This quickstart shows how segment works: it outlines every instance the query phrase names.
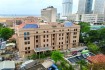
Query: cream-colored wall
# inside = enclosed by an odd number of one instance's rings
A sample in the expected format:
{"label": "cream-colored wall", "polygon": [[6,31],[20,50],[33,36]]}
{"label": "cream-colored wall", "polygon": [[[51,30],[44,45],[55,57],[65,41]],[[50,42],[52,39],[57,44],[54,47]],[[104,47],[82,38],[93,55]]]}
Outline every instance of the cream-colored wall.
{"label": "cream-colored wall", "polygon": [[[40,47],[43,47],[44,44],[48,44],[50,48],[52,48],[52,50],[56,50],[62,49],[62,47],[58,48],[60,47],[58,46],[63,46],[63,51],[64,50],[67,49],[66,37],[66,33],[69,33],[69,37],[68,41],[69,39],[68,49],[69,49],[74,46],[71,44],[73,44],[73,40],[77,40],[76,41],[76,46],[78,46],[79,40],[80,26],[78,25],[74,25],[71,27],[61,27],[61,25],[57,25],[57,27],[53,28],[49,25],[50,26],[46,25],[42,26],[44,27],[40,26],[42,27],[35,29],[20,29],[19,31],[18,42],[17,40],[19,49],[20,55],[22,58],[24,54],[24,58],[25,56],[29,56],[29,54],[26,54],[25,53],[26,49],[25,51],[25,47],[30,47],[30,50],[28,50],[32,52],[30,54],[31,54],[35,53],[33,52],[36,47],[37,44],[39,48]],[[29,32],[30,33],[29,38],[30,36],[30,44],[29,45],[25,45],[24,42],[25,42],[24,37],[24,32]],[[48,42],[43,42],[44,38],[44,34],[45,36],[48,35],[48,38],[46,36],[45,39],[46,41],[48,39]],[[36,43],[36,37],[37,35],[41,37],[38,38],[38,43]],[[55,34],[55,38],[54,39],[55,39],[53,42],[53,38],[52,35]],[[77,32],[77,35],[74,35],[74,32]],[[74,39],[73,36],[78,36]],[[74,31],[74,29],[76,29],[79,31]],[[55,45],[52,45],[52,43],[55,43]],[[44,33],[42,32],[46,31],[46,33]],[[61,44],[59,45],[59,42],[61,42]],[[61,34],[61,37],[58,35]],[[56,48],[54,49],[53,48],[54,46]],[[61,38],[61,39],[60,41],[59,38]],[[52,31],[55,30],[55,32]],[[62,31],[63,29],[65,31]],[[38,32],[38,33],[35,32],[39,31]],[[68,30],[69,28],[69,32]],[[59,31],[60,29],[61,31]],[[48,30],[48,34],[47,32]],[[62,43],[63,41],[63,45]],[[63,33],[63,36],[62,35]],[[62,38],[63,37],[63,40]]]}

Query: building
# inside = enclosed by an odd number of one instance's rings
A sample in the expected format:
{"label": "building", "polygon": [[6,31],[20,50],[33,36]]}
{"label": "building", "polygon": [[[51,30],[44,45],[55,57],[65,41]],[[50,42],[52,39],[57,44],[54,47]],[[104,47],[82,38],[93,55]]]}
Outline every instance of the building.
{"label": "building", "polygon": [[44,21],[51,22],[56,22],[57,10],[57,9],[52,6],[45,8],[41,10],[41,16]]}
{"label": "building", "polygon": [[93,12],[93,14],[104,14],[105,8],[105,0],[100,0],[102,1],[98,0],[95,0]]}
{"label": "building", "polygon": [[15,62],[13,61],[2,61],[4,62],[0,62],[0,70],[15,70]]}
{"label": "building", "polygon": [[62,2],[63,6],[63,16],[65,16],[65,17],[71,14],[72,14],[72,12],[73,0],[63,0],[63,4]]}
{"label": "building", "polygon": [[88,14],[92,13],[92,6],[93,0],[79,0],[78,11],[77,13],[80,14]]}
{"label": "building", "polygon": [[55,50],[65,50],[69,49],[73,47],[77,47],[79,42],[79,40],[80,26],[78,25],[74,25],[74,24],[70,22],[66,22],[63,24],[64,23],[60,24],[56,24],[58,23],[49,24],[45,23],[47,24],[42,23],[40,24],[27,24],[20,29],[19,29],[17,33],[18,37],[17,40],[17,44],[19,51],[21,57],[25,57],[30,55],[34,53],[38,53]]}
{"label": "building", "polygon": [[82,15],[78,14],[73,14],[68,16],[68,20],[74,22],[74,23],[85,22],[89,23],[93,25],[102,25],[100,24],[104,22],[104,14],[80,14]]}

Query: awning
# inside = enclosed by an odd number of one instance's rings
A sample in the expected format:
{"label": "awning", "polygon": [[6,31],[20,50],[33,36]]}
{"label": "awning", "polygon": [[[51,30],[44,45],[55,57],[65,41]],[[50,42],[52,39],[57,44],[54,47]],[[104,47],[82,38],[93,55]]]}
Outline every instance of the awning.
{"label": "awning", "polygon": [[9,43],[7,44],[5,45],[7,46],[15,46],[15,43]]}
{"label": "awning", "polygon": [[38,48],[35,48],[34,51],[36,52],[47,51],[51,51],[53,49],[50,47],[42,47]]}
{"label": "awning", "polygon": [[84,54],[89,53],[89,50],[84,50],[80,53]]}

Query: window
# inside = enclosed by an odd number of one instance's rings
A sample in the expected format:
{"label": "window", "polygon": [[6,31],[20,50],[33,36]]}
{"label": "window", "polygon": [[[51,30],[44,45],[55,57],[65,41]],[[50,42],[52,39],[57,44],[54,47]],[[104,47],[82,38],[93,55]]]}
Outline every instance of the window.
{"label": "window", "polygon": [[73,36],[73,38],[76,38],[76,36]]}
{"label": "window", "polygon": [[30,47],[27,48],[30,49]]}
{"label": "window", "polygon": [[61,39],[60,37],[59,40]]}
{"label": "window", "polygon": [[69,33],[66,34],[69,35]]}
{"label": "window", "polygon": [[45,48],[45,43],[44,46]]}
{"label": "window", "polygon": [[45,33],[45,31],[42,32]]}
{"label": "window", "polygon": [[53,38],[55,35],[56,34],[53,34]]}
{"label": "window", "polygon": [[55,32],[55,30],[52,31]]}
{"label": "window", "polygon": [[77,31],[77,29],[74,29],[74,31]]}
{"label": "window", "polygon": [[48,38],[47,41],[48,43]]}
{"label": "window", "polygon": [[44,37],[45,39],[45,34]]}
{"label": "window", "polygon": [[25,47],[25,50],[27,50],[27,47]]}
{"label": "window", "polygon": [[27,31],[27,35],[30,35],[29,31],[28,33]]}
{"label": "window", "polygon": [[38,38],[38,36],[35,37]]}
{"label": "window", "polygon": [[68,43],[68,41],[65,42]]}
{"label": "window", "polygon": [[62,39],[63,41],[63,36]]}
{"label": "window", "polygon": [[74,32],[74,35],[78,34],[76,33],[78,32]]}
{"label": "window", "polygon": [[48,30],[47,33],[49,32]]}
{"label": "window", "polygon": [[58,35],[61,36],[61,34]]}
{"label": "window", "polygon": [[53,44],[54,46],[54,43]]}
{"label": "window", "polygon": [[30,37],[27,37],[27,40],[30,40]]}
{"label": "window", "polygon": [[60,46],[60,41],[59,44]]}
{"label": "window", "polygon": [[60,49],[60,46],[59,47]]}
{"label": "window", "polygon": [[47,34],[47,39],[49,37]]}
{"label": "window", "polygon": [[38,45],[36,45],[36,48],[38,48]]}
{"label": "window", "polygon": [[39,31],[35,32],[38,33],[38,32]]}
{"label": "window", "polygon": [[24,53],[27,54],[27,52]]}
{"label": "window", "polygon": [[38,43],[38,40],[36,40],[36,43]]}
{"label": "window", "polygon": [[55,49],[55,47],[52,48]]}
{"label": "window", "polygon": [[27,52],[30,53],[30,51]]}
{"label": "window", "polygon": [[27,45],[27,42],[25,42],[25,45]]}
{"label": "window", "polygon": [[27,37],[24,37],[24,40],[27,40]]}
{"label": "window", "polygon": [[76,40],[73,40],[73,42],[76,42]]}
{"label": "window", "polygon": [[75,42],[73,45],[74,46],[76,46]]}
{"label": "window", "polygon": [[63,42],[62,43],[63,45]]}
{"label": "window", "polygon": [[63,33],[62,36],[64,35]]}
{"label": "window", "polygon": [[42,41],[45,42],[45,39]]}
{"label": "window", "polygon": [[30,37],[24,37],[24,40],[30,40]]}
{"label": "window", "polygon": [[64,31],[63,29],[62,31]]}
{"label": "window", "polygon": [[47,48],[49,46],[47,43]]}
{"label": "window", "polygon": [[69,32],[69,29],[68,30]]}
{"label": "window", "polygon": [[53,40],[55,40],[54,37]]}
{"label": "window", "polygon": [[28,41],[28,44],[30,44],[30,41]]}

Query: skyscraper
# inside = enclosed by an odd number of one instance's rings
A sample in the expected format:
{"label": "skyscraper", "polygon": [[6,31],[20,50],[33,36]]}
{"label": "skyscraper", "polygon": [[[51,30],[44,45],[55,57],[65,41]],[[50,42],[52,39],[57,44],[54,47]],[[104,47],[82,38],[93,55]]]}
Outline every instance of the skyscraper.
{"label": "skyscraper", "polygon": [[67,16],[71,14],[72,14],[72,10],[73,0],[63,0],[63,4],[62,2],[63,6],[63,16]]}
{"label": "skyscraper", "polygon": [[80,14],[90,14],[92,11],[92,6],[93,0],[79,0],[78,11],[77,13]]}
{"label": "skyscraper", "polygon": [[104,11],[105,7],[105,0],[95,0],[93,12],[95,14],[104,14],[104,13],[105,9]]}

